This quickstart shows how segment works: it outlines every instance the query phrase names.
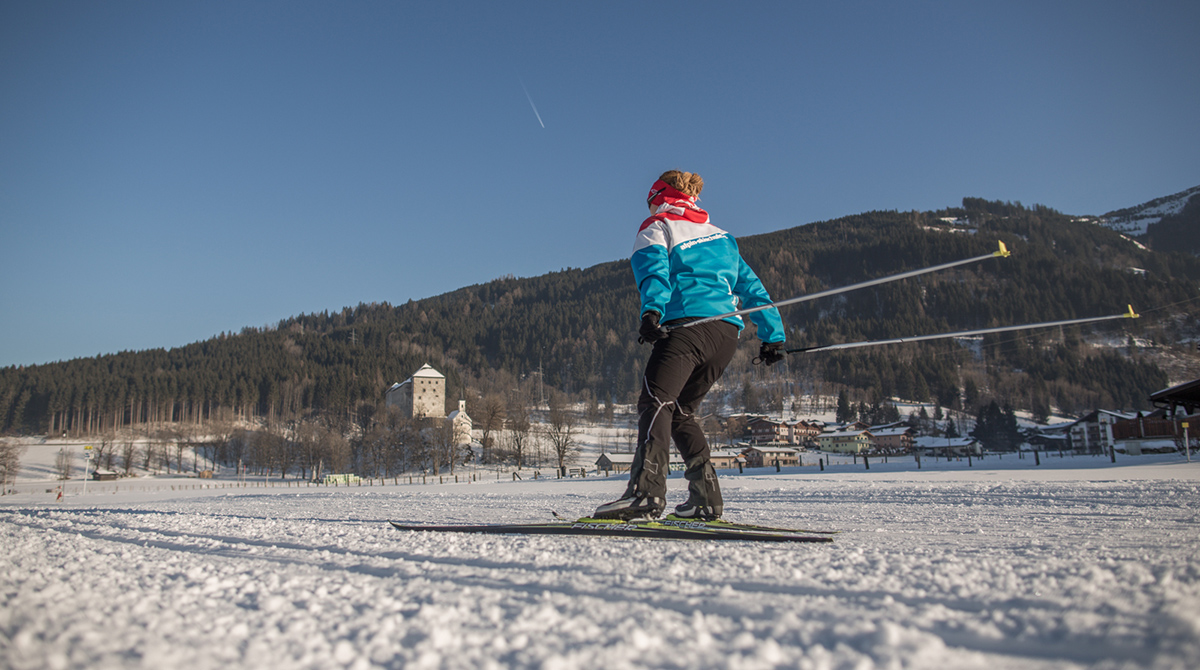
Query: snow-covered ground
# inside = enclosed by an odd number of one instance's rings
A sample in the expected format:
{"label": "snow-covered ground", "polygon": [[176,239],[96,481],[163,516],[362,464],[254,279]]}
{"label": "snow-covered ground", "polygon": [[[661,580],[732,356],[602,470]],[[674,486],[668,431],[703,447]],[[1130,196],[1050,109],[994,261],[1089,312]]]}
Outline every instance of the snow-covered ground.
{"label": "snow-covered ground", "polygon": [[[415,533],[392,530],[386,520],[433,523],[543,520],[551,510],[582,515],[621,490],[621,478],[335,488],[117,489],[71,483],[61,503],[41,487],[0,498],[0,661],[4,668],[477,668],[1044,668],[1105,667],[1196,668],[1200,660],[1200,464],[1159,456],[1058,459],[928,463],[919,472],[908,459],[883,465],[756,470],[722,475],[729,519],[842,530],[833,544],[788,546],[663,540]],[[672,503],[682,496],[684,481],[672,478]]]}

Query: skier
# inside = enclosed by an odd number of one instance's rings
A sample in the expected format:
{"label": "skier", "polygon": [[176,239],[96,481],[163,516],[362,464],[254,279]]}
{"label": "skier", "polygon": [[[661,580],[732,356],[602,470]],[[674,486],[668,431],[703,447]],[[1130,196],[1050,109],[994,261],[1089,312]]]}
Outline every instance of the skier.
{"label": "skier", "polygon": [[[700,175],[671,169],[652,185],[647,201],[651,215],[639,227],[631,260],[641,300],[640,342],[650,342],[654,346],[645,368],[639,403],[638,444],[625,493],[621,498],[598,507],[593,517],[608,519],[656,518],[664,512],[671,437],[684,460],[689,499],[674,509],[677,517],[710,520],[719,518],[724,507],[708,444],[694,414],[735,353],[743,321],[739,315],[686,327],[685,323],[773,302],[753,270],[743,261],[734,237],[711,223],[708,213],[695,204],[704,184]],[[777,309],[773,307],[751,314],[761,341],[759,358],[768,366],[783,359],[784,329]]]}

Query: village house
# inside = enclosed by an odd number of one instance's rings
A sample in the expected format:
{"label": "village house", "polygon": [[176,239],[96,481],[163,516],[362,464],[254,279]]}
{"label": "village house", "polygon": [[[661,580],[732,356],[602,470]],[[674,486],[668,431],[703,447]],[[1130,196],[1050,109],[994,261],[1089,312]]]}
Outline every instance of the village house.
{"label": "village house", "polygon": [[788,424],[782,421],[778,421],[765,417],[756,417],[747,422],[746,433],[747,439],[753,444],[785,444],[790,443],[790,430]]}
{"label": "village house", "polygon": [[1074,422],[1064,422],[1050,425],[1035,427],[1027,432],[1025,439],[1027,444],[1040,451],[1064,451],[1070,449],[1070,441],[1068,433]]}
{"label": "village house", "polygon": [[1072,424],[1068,432],[1071,449],[1080,453],[1105,453],[1111,448],[1115,446],[1112,426],[1117,423],[1135,418],[1134,414],[1127,414],[1104,410],[1095,410]]}
{"label": "village house", "polygon": [[743,452],[748,467],[772,467],[776,466],[785,467],[799,465],[799,452],[795,449],[783,447],[773,447],[756,445],[748,448]]}
{"label": "village house", "polygon": [[816,439],[822,433],[824,425],[818,421],[798,420],[788,423],[790,439],[789,440],[791,444],[810,446],[816,446],[817,442]]}
{"label": "village house", "polygon": [[714,469],[737,469],[740,462],[744,467],[747,461],[746,457],[738,450],[729,449],[711,450],[710,459]]}
{"label": "village house", "polygon": [[870,430],[873,444],[876,449],[890,454],[909,453],[913,444],[914,430],[906,425]]}
{"label": "village house", "polygon": [[873,436],[870,431],[863,429],[824,433],[818,437],[818,443],[821,450],[829,452],[850,453],[863,453],[871,450]]}

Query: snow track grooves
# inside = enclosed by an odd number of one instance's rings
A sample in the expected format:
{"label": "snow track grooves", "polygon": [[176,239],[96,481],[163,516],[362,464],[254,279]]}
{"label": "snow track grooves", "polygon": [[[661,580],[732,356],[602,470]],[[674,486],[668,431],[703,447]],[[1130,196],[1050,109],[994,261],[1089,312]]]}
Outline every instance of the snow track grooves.
{"label": "snow track grooves", "polygon": [[1094,482],[865,481],[758,477],[728,482],[728,506],[737,520],[840,528],[834,545],[713,544],[662,540],[394,533],[381,519],[393,517],[420,522],[528,521],[545,517],[550,507],[586,507],[609,496],[614,482],[554,483],[268,495],[184,495],[166,500],[129,497],[107,506],[5,505],[0,516],[0,668],[183,666],[198,668],[497,668],[501,667],[832,668],[908,667],[1001,668],[1185,668],[1200,665],[1200,561],[1197,557],[1196,481],[1159,480]]}

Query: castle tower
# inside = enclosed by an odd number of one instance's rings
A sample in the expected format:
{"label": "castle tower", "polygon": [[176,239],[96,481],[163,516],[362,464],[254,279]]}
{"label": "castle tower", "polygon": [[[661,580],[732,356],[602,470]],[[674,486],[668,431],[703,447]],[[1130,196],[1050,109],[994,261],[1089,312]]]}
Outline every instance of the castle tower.
{"label": "castle tower", "polygon": [[407,380],[393,385],[386,393],[386,405],[398,407],[409,418],[417,417],[445,418],[445,376],[426,363]]}

